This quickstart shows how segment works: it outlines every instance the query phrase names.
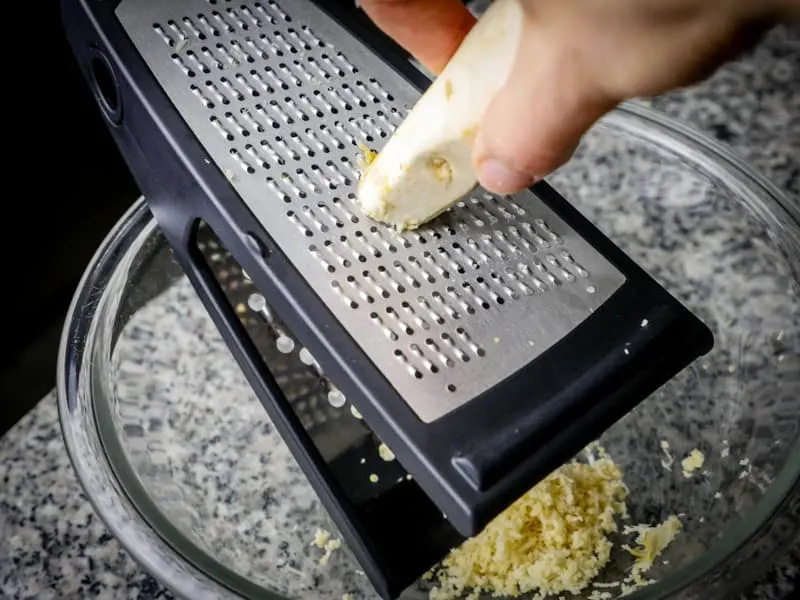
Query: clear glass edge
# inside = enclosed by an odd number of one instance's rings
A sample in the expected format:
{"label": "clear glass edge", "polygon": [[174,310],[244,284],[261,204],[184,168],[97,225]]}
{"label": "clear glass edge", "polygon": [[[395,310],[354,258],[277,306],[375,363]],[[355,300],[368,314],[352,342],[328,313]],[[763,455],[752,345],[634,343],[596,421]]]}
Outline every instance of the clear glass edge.
{"label": "clear glass edge", "polygon": [[[57,356],[56,391],[60,427],[69,459],[88,501],[109,531],[145,572],[156,578],[177,596],[186,600],[211,600],[215,598],[234,598],[225,587],[211,577],[193,567],[186,557],[181,556],[180,560],[190,566],[189,576],[195,581],[187,581],[187,573],[160,562],[154,558],[158,553],[153,553],[142,542],[141,531],[134,531],[135,540],[130,537],[131,528],[124,523],[124,519],[116,508],[104,498],[103,490],[97,490],[88,474],[98,468],[114,471],[111,465],[84,462],[81,456],[80,439],[73,433],[72,426],[81,426],[80,420],[72,424],[72,417],[78,402],[68,378],[81,376],[71,371],[79,364],[71,364],[72,346],[75,334],[84,333],[88,336],[96,327],[95,316],[107,300],[106,289],[101,290],[102,298],[87,310],[80,306],[81,293],[87,289],[95,290],[97,282],[117,266],[106,261],[115,248],[131,237],[129,251],[138,250],[156,226],[141,196],[123,215],[104,239],[91,259],[80,280],[66,315]],[[205,588],[211,588],[211,594],[199,596],[190,592],[196,582]],[[172,548],[159,532],[155,532],[162,552]],[[135,530],[150,526],[148,520],[141,513],[142,522],[133,525]],[[80,353],[81,357],[90,352],[92,343],[88,343]],[[120,499],[135,510],[135,506],[129,497]],[[127,490],[126,482],[119,481],[122,490]],[[99,431],[93,434],[99,438]]]}

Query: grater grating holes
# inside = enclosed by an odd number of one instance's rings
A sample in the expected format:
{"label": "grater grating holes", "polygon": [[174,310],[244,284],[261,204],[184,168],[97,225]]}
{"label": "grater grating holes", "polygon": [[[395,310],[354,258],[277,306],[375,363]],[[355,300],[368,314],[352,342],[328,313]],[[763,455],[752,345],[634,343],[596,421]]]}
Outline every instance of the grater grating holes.
{"label": "grater grating holes", "polygon": [[[504,361],[488,343],[486,326],[500,317],[484,317],[521,302],[531,311],[538,307],[530,299],[581,283],[586,296],[605,288],[591,283],[589,270],[577,259],[585,254],[571,252],[548,219],[528,217],[527,210],[513,199],[476,192],[459,203],[457,209],[442,216],[433,229],[398,234],[371,224],[361,224],[353,188],[359,175],[355,163],[359,143],[374,144],[391,135],[411,105],[395,97],[376,77],[361,73],[348,54],[361,66],[364,58],[342,44],[333,45],[306,15],[299,25],[273,0],[266,2],[205,2],[209,10],[186,10],[178,16],[158,7],[151,32],[167,49],[173,65],[184,74],[196,108],[204,110],[208,125],[215,130],[229,162],[223,170],[235,184],[260,181],[266,202],[272,198],[283,204],[288,233],[305,240],[309,267],[330,278],[324,284],[356,317],[348,325],[354,328],[360,319],[395,344],[379,352],[401,351],[416,372],[443,376],[440,391],[465,375],[443,375],[456,365],[490,357],[496,367]],[[299,3],[287,3],[287,8],[305,13]],[[313,270],[303,273],[311,283],[316,280]],[[184,7],[201,4],[184,0]],[[436,335],[421,339],[424,331]]]}
{"label": "grater grating holes", "polygon": [[[314,436],[326,426],[340,426],[336,421],[347,414],[339,410],[339,401],[345,398],[326,377],[306,348],[299,348],[293,336],[277,318],[268,306],[264,297],[255,291],[249,278],[228,252],[217,240],[216,236],[205,223],[201,223],[196,230],[195,244],[209,266],[228,300],[263,356],[269,356],[269,368],[281,388],[287,391],[290,404],[306,430]],[[305,367],[301,367],[291,362],[276,360],[275,352],[288,358],[296,353]]]}

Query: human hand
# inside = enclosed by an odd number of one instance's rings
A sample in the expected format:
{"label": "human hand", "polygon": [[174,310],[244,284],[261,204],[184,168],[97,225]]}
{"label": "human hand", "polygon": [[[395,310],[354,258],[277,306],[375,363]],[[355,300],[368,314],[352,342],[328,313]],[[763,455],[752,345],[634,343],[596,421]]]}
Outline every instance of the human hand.
{"label": "human hand", "polygon": [[[482,187],[497,193],[515,193],[567,162],[586,131],[607,112],[626,99],[659,94],[703,80],[719,66],[753,44],[767,28],[779,20],[800,15],[800,0],[516,0],[523,9],[524,23],[514,63],[505,84],[495,96],[484,115],[473,151],[473,163]],[[442,70],[476,20],[460,0],[361,0],[361,6],[375,23],[435,74]]]}

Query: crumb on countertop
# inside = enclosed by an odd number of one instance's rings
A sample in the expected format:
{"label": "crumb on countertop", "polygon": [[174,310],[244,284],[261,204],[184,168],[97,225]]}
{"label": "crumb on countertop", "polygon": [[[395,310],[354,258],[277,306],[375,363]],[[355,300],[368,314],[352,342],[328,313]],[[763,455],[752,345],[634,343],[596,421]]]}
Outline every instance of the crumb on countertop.
{"label": "crumb on countertop", "polygon": [[697,470],[701,469],[705,461],[705,456],[699,449],[694,449],[681,461],[682,473],[685,478],[691,478]]}
{"label": "crumb on countertop", "polygon": [[312,545],[318,547],[316,548],[324,549],[326,543],[327,543],[331,536],[330,532],[326,530],[321,529],[317,529],[315,533],[314,539]]}
{"label": "crumb on countertop", "polygon": [[674,463],[674,458],[670,451],[670,443],[666,440],[661,440],[660,445],[662,451],[665,455],[661,462],[661,466],[667,471],[671,471]]}
{"label": "crumb on countertop", "polygon": [[320,565],[327,565],[334,551],[340,548],[342,544],[341,540],[337,539],[331,539],[331,533],[322,529],[318,529],[315,533],[314,539],[312,545],[325,551],[319,562]]}

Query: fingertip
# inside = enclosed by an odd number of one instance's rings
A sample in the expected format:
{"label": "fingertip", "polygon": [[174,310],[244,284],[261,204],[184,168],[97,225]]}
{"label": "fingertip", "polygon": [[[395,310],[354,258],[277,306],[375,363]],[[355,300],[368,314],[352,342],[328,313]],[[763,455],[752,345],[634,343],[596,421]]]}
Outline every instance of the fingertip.
{"label": "fingertip", "polygon": [[361,7],[376,24],[382,30],[428,69],[436,74],[441,72],[476,22],[475,18],[461,0],[361,0]]}
{"label": "fingertip", "polygon": [[515,133],[507,134],[506,130],[496,131],[492,135],[483,128],[478,136],[473,149],[473,163],[480,185],[489,192],[500,194],[513,194],[529,187],[546,176],[566,161],[554,155],[538,152],[519,139]]}
{"label": "fingertip", "polygon": [[503,195],[516,193],[534,184],[539,178],[532,174],[518,171],[502,160],[490,157],[477,161],[477,174],[480,185],[489,192]]}

